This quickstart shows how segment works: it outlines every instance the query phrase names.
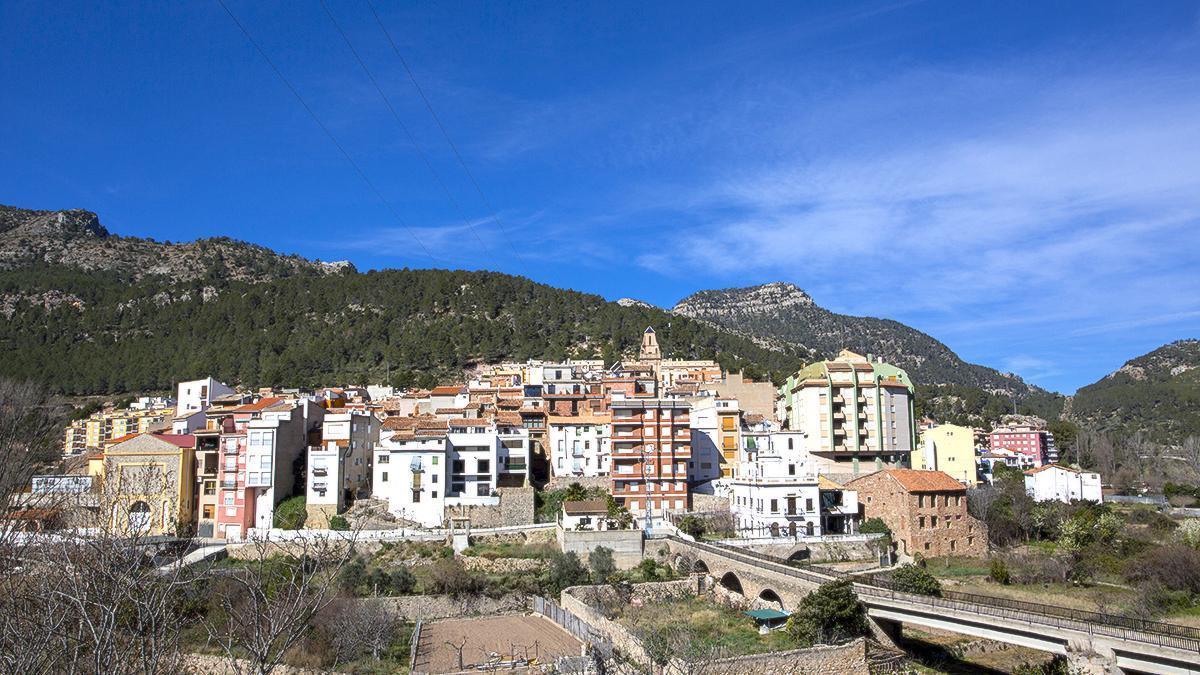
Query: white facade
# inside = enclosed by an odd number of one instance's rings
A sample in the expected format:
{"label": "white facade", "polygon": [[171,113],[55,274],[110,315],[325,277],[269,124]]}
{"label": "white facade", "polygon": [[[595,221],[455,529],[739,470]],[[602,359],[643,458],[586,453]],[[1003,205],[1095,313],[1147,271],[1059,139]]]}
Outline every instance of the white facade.
{"label": "white facade", "polygon": [[204,379],[179,383],[177,390],[176,405],[176,417],[183,416],[190,412],[203,410],[207,408],[212,400],[226,395],[235,393],[233,389],[210,377]]}
{"label": "white facade", "polygon": [[447,508],[462,505],[498,505],[497,487],[527,485],[529,460],[528,430],[505,425],[498,426],[480,419],[477,426],[454,426],[447,432],[433,432],[426,435],[400,435],[384,432],[375,448],[372,485],[374,498],[388,500],[390,512],[401,518],[428,527],[442,527]]}
{"label": "white facade", "polygon": [[1085,472],[1057,465],[1048,465],[1025,472],[1025,484],[1027,493],[1036,501],[1059,501],[1067,503],[1077,500],[1098,502],[1102,502],[1101,479],[1099,473]]}
{"label": "white facade", "polygon": [[298,406],[282,412],[265,411],[259,419],[250,420],[246,426],[245,465],[245,488],[255,488],[252,493],[255,503],[253,528],[269,528],[273,526],[275,505],[295,493],[297,461],[306,450],[308,432],[323,416],[323,409],[303,400]]}
{"label": "white facade", "polygon": [[775,432],[746,436],[745,443],[753,448],[742,448],[738,476],[732,480],[731,508],[739,535],[745,537],[780,536],[818,536],[822,534],[821,499],[815,460],[805,451],[802,434]]}
{"label": "white facade", "polygon": [[721,450],[721,437],[719,415],[713,397],[688,399],[693,404],[690,416],[691,444],[692,455],[688,465],[689,481],[695,484],[720,478],[722,474],[721,467],[724,459]]}
{"label": "white facade", "polygon": [[551,471],[555,477],[573,476],[578,477],[608,476],[611,468],[610,426],[608,417],[585,417],[575,418],[551,416],[548,423],[548,438],[551,451]]}
{"label": "white facade", "polygon": [[357,411],[325,415],[320,445],[309,447],[307,504],[334,506],[339,514],[347,507],[348,501],[369,491],[371,477],[371,467],[375,446],[379,439],[380,421],[374,415]]}

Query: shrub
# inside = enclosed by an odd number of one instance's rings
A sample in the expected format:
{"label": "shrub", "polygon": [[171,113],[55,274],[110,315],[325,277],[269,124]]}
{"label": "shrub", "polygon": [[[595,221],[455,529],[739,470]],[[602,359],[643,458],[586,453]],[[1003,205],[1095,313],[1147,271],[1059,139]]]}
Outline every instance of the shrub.
{"label": "shrub", "polygon": [[941,592],[941,586],[939,581],[923,567],[911,564],[905,564],[891,573],[891,578],[897,590],[910,593],[933,596],[939,596]]}
{"label": "shrub", "polygon": [[704,521],[694,515],[689,514],[680,519],[678,526],[680,530],[692,537],[698,539],[702,537],[706,530]]}
{"label": "shrub", "polygon": [[342,515],[336,515],[331,517],[329,523],[329,529],[337,531],[347,531],[351,529],[349,523]]}
{"label": "shrub", "polygon": [[291,530],[297,530],[303,527],[307,518],[306,501],[306,496],[295,496],[282,500],[275,509],[273,526],[277,528]]}
{"label": "shrub", "polygon": [[389,586],[392,595],[406,595],[411,593],[414,589],[416,585],[416,579],[414,575],[407,566],[402,565],[391,571],[389,575]]}
{"label": "shrub", "polygon": [[849,578],[824,584],[802,599],[796,610],[788,619],[787,630],[801,646],[807,647],[817,644],[837,644],[867,634],[869,630],[863,606],[858,600]]}
{"label": "shrub", "polygon": [[558,553],[551,559],[548,572],[549,584],[555,595],[566,588],[587,583],[589,576],[575,552]]}
{"label": "shrub", "polygon": [[338,575],[337,583],[342,592],[352,595],[357,595],[360,588],[366,584],[368,576],[365,563],[359,558],[355,558],[344,565]]}
{"label": "shrub", "polygon": [[1153,548],[1129,563],[1126,574],[1126,578],[1141,585],[1151,584],[1200,596],[1200,551],[1177,544],[1172,544]]}
{"label": "shrub", "polygon": [[1183,521],[1176,530],[1176,538],[1183,544],[1193,549],[1200,549],[1200,519],[1192,518]]}
{"label": "shrub", "polygon": [[873,517],[863,522],[859,528],[859,532],[863,534],[883,534],[891,538],[892,533],[890,529],[882,519],[878,517]]}
{"label": "shrub", "polygon": [[605,583],[616,571],[616,566],[611,549],[602,546],[592,550],[588,557],[588,563],[591,570],[592,578],[595,583]]}
{"label": "shrub", "polygon": [[433,593],[455,596],[470,594],[478,591],[481,585],[480,581],[473,575],[458,561],[453,558],[442,558],[430,566],[430,586]]}
{"label": "shrub", "polygon": [[992,558],[990,566],[990,578],[994,581],[1003,585],[1008,585],[1011,579],[1007,564],[1001,558]]}

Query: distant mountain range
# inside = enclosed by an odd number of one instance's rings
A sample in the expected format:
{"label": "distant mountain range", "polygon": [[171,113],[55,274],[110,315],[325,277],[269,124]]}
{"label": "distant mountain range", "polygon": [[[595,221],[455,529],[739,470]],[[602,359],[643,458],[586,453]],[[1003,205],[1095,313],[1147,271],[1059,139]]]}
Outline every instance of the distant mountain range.
{"label": "distant mountain range", "polygon": [[701,291],[678,302],[672,312],[703,321],[753,337],[769,347],[789,346],[810,351],[822,358],[831,358],[844,348],[866,355],[870,354],[905,369],[916,382],[929,385],[965,385],[1021,398],[1041,390],[1026,383],[1018,377],[964,361],[945,345],[929,335],[894,320],[838,314],[821,307],[804,291],[790,283],[777,282],[753,287]]}
{"label": "distant mountain range", "polygon": [[[461,368],[501,359],[599,357],[610,361],[635,352],[644,327],[653,324],[669,357],[717,359],[727,368],[778,381],[812,359],[832,357],[842,348],[877,356],[906,369],[916,381],[921,412],[943,421],[983,424],[1013,409],[1053,419],[1063,410],[1064,398],[987,367],[965,362],[937,339],[894,320],[840,315],[820,307],[802,290],[788,283],[699,292],[680,301],[670,312],[627,297],[616,302],[499,273],[434,270],[394,270],[360,273],[350,264],[314,261],[223,237],[178,244],[114,235],[89,210],[42,211],[0,206],[0,327],[0,374],[42,380],[60,392],[74,394],[116,393],[167,389],[176,380],[210,374],[234,383],[294,385],[385,380],[398,384],[425,384],[461,374]],[[1196,395],[1200,347],[1194,340],[1177,342],[1135,360],[1102,381],[1081,390],[1067,408],[1072,419],[1118,431],[1145,431],[1167,440],[1200,428]]]}

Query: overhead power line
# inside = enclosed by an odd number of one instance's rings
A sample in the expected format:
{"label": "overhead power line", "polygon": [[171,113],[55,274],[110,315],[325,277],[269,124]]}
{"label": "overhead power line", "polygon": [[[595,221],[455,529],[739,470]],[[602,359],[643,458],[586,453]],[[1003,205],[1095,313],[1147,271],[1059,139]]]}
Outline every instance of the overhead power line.
{"label": "overhead power line", "polygon": [[370,9],[378,25],[395,53],[429,113],[435,122],[464,172],[467,176],[485,206],[501,229],[505,238],[513,252],[520,260],[525,261],[518,249],[513,243],[507,227],[496,209],[486,195],[464,159],[416,78],[412,70],[383,22],[371,0],[364,0]]}
{"label": "overhead power line", "polygon": [[403,121],[386,94],[362,58],[345,31],[336,19],[325,0],[320,0],[320,4],[333,25],[372,84],[399,127],[409,142],[464,223],[484,250],[490,254],[490,247],[480,236],[475,226],[467,216],[416,139]]}
{"label": "overhead power line", "polygon": [[428,258],[435,262],[442,262],[433,255],[395,208],[369,178],[363,170],[309,105],[297,89],[283,73],[223,0],[216,0],[234,23],[276,75],[285,85],[304,109],[351,165],[359,176],[383,204],[406,232],[421,249]]}

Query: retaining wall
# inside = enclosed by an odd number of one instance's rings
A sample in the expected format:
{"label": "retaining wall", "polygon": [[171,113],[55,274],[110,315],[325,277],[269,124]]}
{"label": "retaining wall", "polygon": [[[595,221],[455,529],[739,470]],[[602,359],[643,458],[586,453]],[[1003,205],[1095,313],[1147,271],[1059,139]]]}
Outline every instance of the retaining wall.
{"label": "retaining wall", "polygon": [[584,531],[565,530],[560,527],[557,531],[557,538],[560,549],[564,552],[574,552],[585,561],[590,552],[602,546],[612,550],[614,561],[618,569],[628,569],[634,567],[642,560],[644,554],[643,531],[635,529],[626,530]]}

